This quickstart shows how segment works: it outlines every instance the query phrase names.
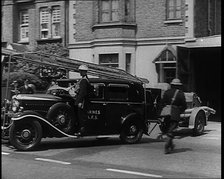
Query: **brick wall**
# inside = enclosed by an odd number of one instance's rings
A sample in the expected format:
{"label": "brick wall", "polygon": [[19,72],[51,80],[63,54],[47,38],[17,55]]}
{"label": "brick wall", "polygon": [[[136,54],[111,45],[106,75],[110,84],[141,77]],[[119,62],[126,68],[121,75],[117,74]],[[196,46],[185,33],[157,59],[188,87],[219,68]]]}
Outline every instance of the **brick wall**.
{"label": "brick wall", "polygon": [[4,5],[6,6],[2,6],[2,24],[1,28],[2,30],[1,34],[2,32],[1,38],[2,42],[13,42],[13,20],[12,22],[13,16],[13,6],[11,5]]}
{"label": "brick wall", "polygon": [[[92,28],[93,22],[93,1],[77,1],[76,4],[76,32],[75,39],[78,41],[92,40],[93,38]],[[74,37],[69,37],[72,38]]]}
{"label": "brick wall", "polygon": [[[119,27],[115,26],[101,27],[92,28],[94,24],[97,24],[98,20],[98,16],[97,3],[93,1],[77,1],[76,6],[77,7],[76,12],[77,18],[76,28],[77,32],[75,37],[77,41],[83,41],[102,38],[147,38],[166,37],[170,37],[185,36],[185,25],[184,21],[176,23],[165,23],[166,19],[166,5],[164,0],[136,0],[135,3],[136,12],[134,12],[136,21],[137,27],[131,26],[130,27],[124,26]],[[183,20],[185,17],[184,11],[183,11],[182,14]],[[183,0],[183,10],[185,5],[185,1]]]}
{"label": "brick wall", "polygon": [[38,2],[34,3],[33,1],[25,3],[19,3],[13,4],[12,0],[11,1],[7,0],[2,6],[2,37],[1,37],[3,42],[8,42],[21,43],[20,40],[20,35],[19,12],[24,9],[28,9],[29,17],[29,42],[25,43],[27,46],[28,44],[31,49],[35,47],[37,43],[36,41],[41,38],[40,37],[40,30],[39,23],[40,25],[39,16],[39,8],[42,7],[50,7],[56,5],[60,5],[61,9],[61,33],[62,43],[65,44],[66,42],[66,25],[67,21],[64,19],[66,18],[65,13],[65,1],[60,1]]}
{"label": "brick wall", "polygon": [[[181,23],[164,23],[166,19],[166,1],[162,0],[142,0],[138,1],[138,0],[136,2],[136,14],[137,32],[136,37],[139,38],[146,38],[159,37],[184,36],[185,34],[185,28],[184,21]],[[184,20],[184,13],[182,13],[182,16]],[[184,0],[183,2],[183,9],[184,7]]]}
{"label": "brick wall", "polygon": [[201,37],[208,36],[208,2],[207,0],[205,1],[206,0],[200,1],[196,0],[195,3],[195,17],[194,22],[195,22],[194,24],[195,28],[194,32],[195,30],[195,37]]}

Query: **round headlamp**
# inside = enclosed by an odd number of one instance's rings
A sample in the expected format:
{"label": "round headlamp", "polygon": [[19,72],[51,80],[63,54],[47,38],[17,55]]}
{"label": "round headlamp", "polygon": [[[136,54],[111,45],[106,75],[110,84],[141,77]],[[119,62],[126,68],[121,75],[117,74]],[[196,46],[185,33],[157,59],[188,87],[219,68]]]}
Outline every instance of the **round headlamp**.
{"label": "round headlamp", "polygon": [[20,104],[18,100],[14,99],[12,101],[12,110],[13,112],[17,112],[19,109]]}

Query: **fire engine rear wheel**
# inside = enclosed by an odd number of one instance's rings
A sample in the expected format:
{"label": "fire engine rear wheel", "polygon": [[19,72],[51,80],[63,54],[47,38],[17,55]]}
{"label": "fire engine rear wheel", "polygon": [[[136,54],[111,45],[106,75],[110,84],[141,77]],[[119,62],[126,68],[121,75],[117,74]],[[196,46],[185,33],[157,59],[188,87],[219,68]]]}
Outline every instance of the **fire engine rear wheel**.
{"label": "fire engine rear wheel", "polygon": [[30,120],[28,121],[20,121],[14,122],[10,129],[9,136],[10,143],[17,149],[23,151],[27,151],[32,150],[40,143],[42,136],[42,128],[40,124],[37,120]]}
{"label": "fire engine rear wheel", "polygon": [[73,119],[75,115],[74,114],[71,107],[63,103],[58,103],[54,105],[53,105],[49,111],[47,117],[48,120],[56,127],[62,131],[68,134],[71,134],[73,132],[74,126],[74,119]]}
{"label": "fire engine rear wheel", "polygon": [[195,119],[195,125],[193,131],[193,135],[195,135],[195,136],[203,134],[205,126],[205,119],[206,121],[205,115],[203,111],[199,111],[196,116]]}
{"label": "fire engine rear wheel", "polygon": [[122,128],[120,136],[121,141],[125,143],[132,144],[139,142],[141,139],[143,134],[143,130],[140,124],[135,120],[133,120],[125,122],[123,126],[122,127]]}

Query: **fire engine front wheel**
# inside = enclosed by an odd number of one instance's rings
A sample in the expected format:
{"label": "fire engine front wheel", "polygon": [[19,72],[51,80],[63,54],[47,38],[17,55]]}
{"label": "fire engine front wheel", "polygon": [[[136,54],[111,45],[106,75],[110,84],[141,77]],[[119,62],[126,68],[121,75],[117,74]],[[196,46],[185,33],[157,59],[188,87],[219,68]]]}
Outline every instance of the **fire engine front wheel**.
{"label": "fire engine front wheel", "polygon": [[32,150],[40,143],[42,136],[42,128],[40,124],[37,120],[31,120],[29,121],[20,121],[14,122],[10,129],[9,139],[11,144],[17,149],[23,151],[27,151]]}
{"label": "fire engine front wheel", "polygon": [[54,105],[53,105],[48,112],[47,116],[48,120],[50,120],[52,124],[60,130],[68,134],[71,134],[73,132],[74,128],[74,120],[76,119],[73,119],[75,115],[71,107],[66,104],[62,103],[58,103]]}
{"label": "fire engine front wheel", "polygon": [[137,121],[133,120],[132,121],[128,121],[123,125],[120,136],[121,141],[125,143],[132,144],[139,142],[141,139],[143,134],[143,130],[141,126]]}

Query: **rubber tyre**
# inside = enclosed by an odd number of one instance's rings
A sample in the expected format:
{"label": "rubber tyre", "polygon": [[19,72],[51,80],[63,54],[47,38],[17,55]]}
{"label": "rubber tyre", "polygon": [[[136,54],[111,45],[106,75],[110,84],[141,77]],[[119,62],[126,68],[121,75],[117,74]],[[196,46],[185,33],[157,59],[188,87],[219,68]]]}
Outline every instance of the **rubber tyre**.
{"label": "rubber tyre", "polygon": [[[48,121],[60,130],[64,132],[65,133],[70,134],[74,132],[74,124],[75,122],[73,118],[75,116],[73,110],[72,112],[72,108],[64,103],[58,103],[53,106],[52,107],[48,112],[47,117]],[[60,120],[59,121],[60,116],[63,116],[65,121],[66,122],[59,122]]]}
{"label": "rubber tyre", "polygon": [[205,127],[205,119],[206,121],[205,115],[203,111],[199,111],[196,116],[195,119],[195,125],[193,131],[193,135],[196,136],[203,134]]}
{"label": "rubber tyre", "polygon": [[143,129],[139,123],[135,120],[130,120],[132,121],[128,121],[123,124],[122,129],[120,134],[120,138],[123,143],[132,144],[137,143],[141,140],[143,133]]}
{"label": "rubber tyre", "polygon": [[[14,122],[10,129],[9,134],[9,140],[12,145],[17,149],[23,151],[29,151],[34,149],[40,142],[42,138],[42,127],[39,121],[30,119],[32,120],[20,121]],[[23,136],[27,135],[26,136],[26,137]],[[27,132],[28,131],[30,132]]]}

